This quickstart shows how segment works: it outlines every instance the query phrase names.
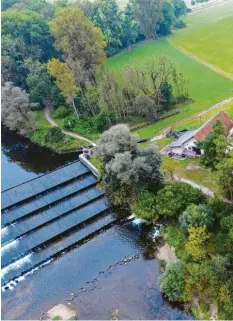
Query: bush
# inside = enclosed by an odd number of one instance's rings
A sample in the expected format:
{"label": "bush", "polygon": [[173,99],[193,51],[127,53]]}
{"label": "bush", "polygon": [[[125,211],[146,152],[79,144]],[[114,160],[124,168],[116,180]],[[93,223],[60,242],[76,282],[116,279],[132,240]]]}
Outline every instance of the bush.
{"label": "bush", "polygon": [[140,195],[139,199],[131,206],[131,209],[137,217],[150,221],[155,221],[159,218],[158,217],[156,209],[156,196],[152,193],[146,190],[145,190],[141,192]]}
{"label": "bush", "polygon": [[65,136],[62,132],[61,128],[57,127],[53,127],[48,129],[45,137],[45,142],[48,143],[57,143],[63,140]]}
{"label": "bush", "polygon": [[180,29],[185,28],[186,27],[186,23],[182,20],[177,20],[174,26],[175,28]]}
{"label": "bush", "polygon": [[191,6],[192,4],[193,6],[196,4],[195,0],[192,0],[191,2]]}
{"label": "bush", "polygon": [[207,228],[211,226],[213,223],[213,214],[211,210],[208,206],[204,205],[195,205],[193,204],[187,207],[187,208],[179,218],[179,222],[182,229],[186,232],[188,231],[188,228],[192,226],[197,227],[201,227],[206,226]]}
{"label": "bush", "polygon": [[157,197],[157,202],[156,207],[159,215],[168,216],[172,216],[177,217],[185,210],[188,205],[195,204],[199,204],[205,202],[205,197],[201,191],[185,183],[174,183],[167,186],[158,192]]}
{"label": "bush", "polygon": [[183,263],[181,262],[177,262],[179,263],[172,264],[169,266],[161,282],[160,287],[161,292],[162,292],[169,301],[184,301],[185,289],[185,267]]}
{"label": "bush", "polygon": [[72,129],[77,125],[78,121],[77,117],[73,116],[68,116],[70,117],[65,117],[67,118],[63,119],[63,127],[68,130]]}
{"label": "bush", "polygon": [[59,106],[61,107],[58,107],[54,113],[54,117],[57,118],[64,118],[69,115],[70,111],[65,107],[63,106]]}

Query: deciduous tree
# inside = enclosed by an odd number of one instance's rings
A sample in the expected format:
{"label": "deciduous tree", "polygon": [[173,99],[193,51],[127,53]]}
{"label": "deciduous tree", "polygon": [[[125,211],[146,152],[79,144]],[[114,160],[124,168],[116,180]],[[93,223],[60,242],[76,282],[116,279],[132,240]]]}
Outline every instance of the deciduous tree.
{"label": "deciduous tree", "polygon": [[21,135],[26,136],[30,133],[35,129],[35,119],[34,114],[31,110],[32,106],[29,101],[29,95],[25,91],[18,87],[14,87],[11,82],[6,82],[2,89],[2,97],[1,95],[2,103],[2,123],[6,126],[11,130],[17,131]]}
{"label": "deciduous tree", "polygon": [[185,252],[193,258],[193,260],[198,262],[206,258],[206,250],[204,246],[211,236],[211,234],[207,232],[206,227],[204,226],[202,227],[189,227],[188,230],[189,236],[187,241],[185,245]]}
{"label": "deciduous tree", "polygon": [[71,106],[74,110],[77,116],[79,119],[79,115],[76,107],[75,106],[74,100],[77,94],[78,88],[75,84],[73,73],[71,72],[66,64],[62,62],[57,59],[54,58],[49,61],[47,65],[48,71],[52,77],[53,76],[56,80],[56,84],[61,91],[64,96],[67,100],[67,102],[71,104]]}
{"label": "deciduous tree", "polygon": [[[55,18],[50,23],[50,29],[56,40],[56,47],[63,52],[65,59],[67,63],[73,71],[76,82],[77,85],[83,84],[87,79],[95,83],[95,72],[97,67],[105,61],[105,55],[104,51],[105,43],[103,39],[103,36],[99,28],[95,27],[91,21],[85,16],[81,10],[74,8],[62,8],[55,13]],[[80,78],[80,73],[83,73],[84,79]]]}

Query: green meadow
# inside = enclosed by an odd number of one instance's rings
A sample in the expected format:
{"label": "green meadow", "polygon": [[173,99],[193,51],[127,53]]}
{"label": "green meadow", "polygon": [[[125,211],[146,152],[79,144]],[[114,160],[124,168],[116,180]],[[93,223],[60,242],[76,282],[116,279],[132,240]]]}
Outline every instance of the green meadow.
{"label": "green meadow", "polygon": [[206,109],[232,95],[233,86],[233,82],[221,75],[182,53],[177,49],[166,39],[162,39],[157,41],[153,41],[143,42],[134,46],[132,50],[124,52],[109,59],[107,63],[108,68],[121,78],[124,71],[131,66],[143,66],[146,62],[152,58],[157,58],[165,55],[173,61],[179,70],[183,72],[188,82],[190,97],[192,101],[181,106],[180,105],[181,113],[136,131],[141,138],[150,138],[157,134],[163,128],[175,122],[200,111]]}
{"label": "green meadow", "polygon": [[203,60],[216,66],[233,75],[233,1],[227,1],[222,3],[205,9],[201,11],[190,14],[186,17],[187,28],[176,32],[176,33],[169,38],[169,41],[195,55]]}

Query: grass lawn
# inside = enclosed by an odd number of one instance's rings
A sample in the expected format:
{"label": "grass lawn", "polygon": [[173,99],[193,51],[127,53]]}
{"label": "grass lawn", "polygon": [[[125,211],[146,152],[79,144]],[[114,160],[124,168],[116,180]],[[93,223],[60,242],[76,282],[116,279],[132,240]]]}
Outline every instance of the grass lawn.
{"label": "grass lawn", "polygon": [[217,172],[211,171],[210,169],[202,167],[199,163],[199,159],[198,158],[194,159],[187,159],[182,161],[178,160],[175,160],[164,155],[162,156],[163,158],[162,169],[166,172],[167,170],[172,168],[177,175],[201,185],[202,185],[208,188],[213,191],[216,195],[220,195],[220,192],[219,187],[217,183]]}
{"label": "grass lawn", "polygon": [[188,15],[186,18],[187,28],[178,31],[170,37],[170,41],[178,46],[182,47],[186,50],[204,60],[219,67],[225,71],[233,75],[233,21],[233,1],[229,1],[226,3],[222,3],[199,11]]}
{"label": "grass lawn", "polygon": [[225,111],[228,115],[230,117],[233,119],[233,101],[231,101],[231,102],[227,104],[213,110],[199,117],[196,117],[192,119],[185,121],[176,126],[175,129],[179,129],[178,130],[186,128],[189,129],[195,129],[199,127],[206,121],[211,117],[215,115],[219,112],[221,111]]}
{"label": "grass lawn", "polygon": [[43,110],[41,111],[37,111],[36,114],[36,125],[37,129],[31,134],[29,138],[34,142],[42,146],[44,146],[49,148],[59,153],[67,152],[76,150],[80,148],[82,146],[90,146],[88,145],[90,144],[85,141],[76,139],[67,135],[58,143],[50,143],[46,142],[45,138],[47,133],[47,130],[52,127],[49,122],[45,119]]}
{"label": "grass lawn", "polygon": [[181,113],[136,131],[139,134],[140,138],[151,138],[164,128],[176,121],[208,108],[217,103],[232,95],[233,83],[232,81],[226,78],[182,53],[175,48],[165,39],[160,39],[162,40],[144,42],[137,45],[130,51],[124,52],[109,59],[107,63],[108,68],[116,73],[120,77],[122,77],[122,72],[128,67],[139,64],[142,65],[147,61],[153,57],[157,57],[165,55],[171,58],[174,62],[179,70],[183,72],[189,83],[190,97],[194,100],[180,107],[181,109]]}

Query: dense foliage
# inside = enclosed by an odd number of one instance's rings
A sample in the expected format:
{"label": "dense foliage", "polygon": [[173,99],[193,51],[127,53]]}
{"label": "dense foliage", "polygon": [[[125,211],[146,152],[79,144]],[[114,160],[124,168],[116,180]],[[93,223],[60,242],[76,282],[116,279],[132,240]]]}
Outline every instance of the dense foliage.
{"label": "dense foliage", "polygon": [[151,147],[141,150],[137,145],[137,137],[131,135],[128,126],[124,125],[117,125],[112,127],[107,131],[102,134],[94,153],[95,157],[101,160],[103,167],[103,173],[101,179],[101,186],[108,194],[114,205],[127,205],[127,206],[138,198],[141,190],[151,187],[160,185],[162,181],[162,176],[160,171],[161,157],[156,147]]}

